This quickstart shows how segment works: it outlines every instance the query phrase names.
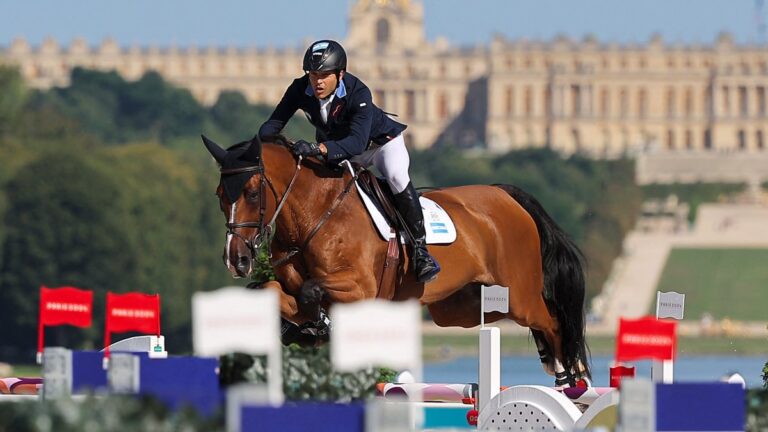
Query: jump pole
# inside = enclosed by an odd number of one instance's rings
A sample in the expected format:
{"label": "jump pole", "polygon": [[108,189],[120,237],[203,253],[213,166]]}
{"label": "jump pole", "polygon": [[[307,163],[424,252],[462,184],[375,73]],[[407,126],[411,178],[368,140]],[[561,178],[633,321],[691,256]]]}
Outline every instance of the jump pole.
{"label": "jump pole", "polygon": [[480,413],[492,398],[496,396],[500,391],[500,329],[496,327],[485,327],[484,318],[484,313],[496,311],[508,313],[508,289],[504,287],[491,287],[481,286],[481,326],[479,334],[479,359],[478,400],[477,409]]}
{"label": "jump pole", "polygon": [[[658,291],[656,302],[656,318],[672,318],[678,320],[683,320],[684,312],[685,295],[675,292],[662,292]],[[653,382],[661,382],[665,384],[672,384],[674,380],[674,360],[653,360],[652,365],[651,374]]]}

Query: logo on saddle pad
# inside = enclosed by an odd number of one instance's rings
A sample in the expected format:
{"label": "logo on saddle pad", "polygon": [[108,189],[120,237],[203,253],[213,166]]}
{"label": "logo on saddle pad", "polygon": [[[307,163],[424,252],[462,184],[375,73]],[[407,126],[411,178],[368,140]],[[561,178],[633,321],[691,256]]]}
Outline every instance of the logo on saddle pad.
{"label": "logo on saddle pad", "polygon": [[[449,244],[455,241],[456,237],[456,230],[453,222],[448,214],[439,204],[428,198],[419,197],[424,219],[426,235],[426,240],[428,244]],[[388,241],[390,237],[391,230],[388,221],[356,180],[355,185],[363,201],[365,206],[375,225],[382,239]],[[351,170],[350,164],[345,164]]]}

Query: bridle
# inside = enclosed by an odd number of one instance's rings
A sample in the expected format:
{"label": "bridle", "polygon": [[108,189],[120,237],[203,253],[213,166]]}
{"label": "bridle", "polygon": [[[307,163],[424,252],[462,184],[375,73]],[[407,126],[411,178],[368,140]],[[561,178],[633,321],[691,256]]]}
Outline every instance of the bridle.
{"label": "bridle", "polygon": [[[232,235],[241,239],[249,250],[252,259],[256,259],[258,250],[266,240],[269,243],[275,221],[287,199],[293,187],[301,169],[301,158],[299,156],[295,171],[282,198],[278,199],[278,194],[272,182],[266,177],[263,159],[260,158],[258,164],[252,166],[237,168],[219,169],[222,176],[249,172],[253,172],[259,175],[259,218],[258,222],[248,221],[244,222],[228,221],[225,225],[227,229],[227,236]],[[266,189],[265,185],[269,186],[277,205],[274,215],[268,223],[264,223],[267,202],[264,198],[264,193]],[[250,239],[235,230],[238,228],[257,228],[256,233]],[[234,211],[231,211],[230,217],[234,218]],[[270,259],[272,251],[268,251]]]}
{"label": "bridle", "polygon": [[[253,172],[260,175],[259,184],[259,222],[248,221],[244,222],[230,221],[225,224],[227,236],[231,235],[241,239],[251,254],[252,259],[256,259],[258,249],[267,241],[268,248],[275,221],[292,189],[302,167],[301,162],[303,158],[299,156],[294,174],[283,195],[278,201],[278,194],[272,183],[265,175],[264,165],[261,159],[257,165],[238,168],[220,169],[221,176],[249,172]],[[270,262],[273,268],[277,267],[286,263],[296,254],[307,247],[310,241],[335,211],[347,195],[358,176],[356,171],[331,206],[324,214],[308,235],[301,247],[291,247],[285,257]],[[266,211],[266,201],[263,197],[267,186],[269,186],[275,200],[278,204],[273,216],[268,223],[264,224],[264,218]],[[257,232],[249,239],[235,230],[239,228],[256,228]],[[268,250],[270,260],[272,257],[271,250]],[[231,212],[230,217],[234,217],[234,212]]]}

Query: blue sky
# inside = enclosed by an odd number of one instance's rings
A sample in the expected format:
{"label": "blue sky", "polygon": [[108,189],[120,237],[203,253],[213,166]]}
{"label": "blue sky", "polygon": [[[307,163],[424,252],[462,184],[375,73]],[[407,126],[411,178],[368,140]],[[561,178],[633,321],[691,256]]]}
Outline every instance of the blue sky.
{"label": "blue sky", "polygon": [[[343,37],[346,32],[348,8],[352,0],[323,0],[314,2],[294,0],[221,0],[216,2],[200,0],[0,0],[0,45],[7,46],[14,37],[22,36],[34,44],[51,35],[65,44],[80,35],[94,45],[109,35],[124,45],[136,44],[261,45],[289,46],[302,45],[308,38]],[[756,23],[766,21],[767,3],[761,9],[756,6],[768,0],[475,0],[425,0],[425,24],[428,40],[441,35],[458,44],[487,43],[496,31],[510,38],[549,39],[558,34],[579,38],[592,33],[601,40],[624,43],[645,41],[657,31],[670,43],[712,43],[719,31],[730,31],[739,42],[764,42]]]}

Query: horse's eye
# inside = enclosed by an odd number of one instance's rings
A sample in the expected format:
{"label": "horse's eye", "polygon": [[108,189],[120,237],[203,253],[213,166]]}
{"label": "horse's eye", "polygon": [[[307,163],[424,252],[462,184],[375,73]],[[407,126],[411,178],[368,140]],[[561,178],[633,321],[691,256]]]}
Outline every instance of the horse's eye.
{"label": "horse's eye", "polygon": [[245,195],[247,201],[252,202],[258,202],[259,200],[259,193],[256,191],[247,191]]}

